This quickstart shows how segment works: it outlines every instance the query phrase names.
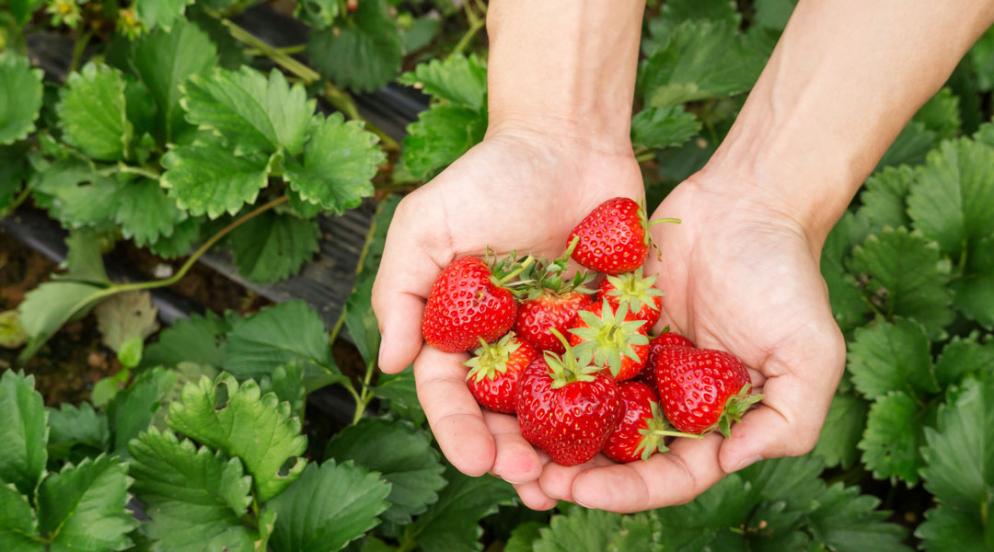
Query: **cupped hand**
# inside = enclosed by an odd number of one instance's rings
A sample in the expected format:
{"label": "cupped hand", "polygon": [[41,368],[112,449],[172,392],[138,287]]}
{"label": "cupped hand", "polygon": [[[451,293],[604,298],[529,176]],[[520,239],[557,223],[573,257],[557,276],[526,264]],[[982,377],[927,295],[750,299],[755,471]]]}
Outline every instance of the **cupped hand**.
{"label": "cupped hand", "polygon": [[572,501],[588,507],[618,512],[638,511],[688,502],[726,475],[762,459],[803,454],[813,449],[844,366],[845,343],[832,315],[824,283],[819,272],[819,254],[823,239],[821,232],[812,232],[776,194],[757,184],[723,181],[701,174],[680,185],[666,198],[653,217],[678,217],[682,224],[653,226],[653,235],[662,255],[647,262],[647,271],[658,276],[657,284],[665,291],[663,323],[694,340],[699,347],[720,349],[735,354],[750,366],[754,388],[764,394],[763,402],[734,427],[728,440],[714,433],[701,440],[676,439],[668,453],[654,455],[649,461],[618,465],[599,457],[582,466],[564,467],[547,462],[539,481],[542,493],[549,498]]}
{"label": "cupped hand", "polygon": [[467,354],[444,353],[423,343],[421,332],[422,310],[434,280],[444,266],[461,255],[481,255],[490,247],[499,253],[524,252],[550,259],[562,254],[571,228],[596,205],[616,195],[641,199],[643,192],[641,174],[628,145],[615,149],[560,133],[507,127],[491,131],[487,138],[426,185],[406,197],[397,208],[387,236],[384,253],[373,291],[373,307],[383,336],[379,362],[382,371],[395,374],[413,363],[419,401],[443,453],[456,468],[471,476],[491,472],[517,485],[525,503],[535,507],[551,507],[551,501],[539,491],[536,481],[543,465],[542,456],[521,437],[514,417],[482,412],[465,384]]}

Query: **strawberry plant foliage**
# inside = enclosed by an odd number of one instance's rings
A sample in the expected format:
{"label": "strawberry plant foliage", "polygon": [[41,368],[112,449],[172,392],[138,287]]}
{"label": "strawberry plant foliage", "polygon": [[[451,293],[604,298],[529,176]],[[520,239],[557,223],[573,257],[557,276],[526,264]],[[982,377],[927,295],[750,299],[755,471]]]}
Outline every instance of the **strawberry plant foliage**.
{"label": "strawberry plant foliage", "polygon": [[91,158],[100,161],[115,161],[125,159],[129,156],[129,147],[133,132],[133,127],[127,116],[125,98],[125,81],[123,75],[117,70],[101,64],[90,63],[79,72],[70,76],[58,107],[60,123],[66,142]]}
{"label": "strawberry plant foliage", "polygon": [[35,127],[35,121],[42,105],[42,71],[32,68],[26,58],[3,52],[0,56],[0,147],[25,138]]}

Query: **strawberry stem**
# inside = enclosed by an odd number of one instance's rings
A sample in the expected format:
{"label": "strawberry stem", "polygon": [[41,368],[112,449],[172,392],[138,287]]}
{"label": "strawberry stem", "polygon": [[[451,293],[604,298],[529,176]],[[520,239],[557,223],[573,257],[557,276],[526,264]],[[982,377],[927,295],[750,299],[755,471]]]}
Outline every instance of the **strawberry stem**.
{"label": "strawberry stem", "polygon": [[649,221],[649,225],[652,226],[659,224],[666,223],[680,224],[682,222],[681,219],[673,217],[666,217],[664,218],[653,219]]}
{"label": "strawberry stem", "polygon": [[533,256],[529,255],[514,269],[497,280],[497,284],[503,286],[505,285],[530,267],[535,262],[535,258]]}

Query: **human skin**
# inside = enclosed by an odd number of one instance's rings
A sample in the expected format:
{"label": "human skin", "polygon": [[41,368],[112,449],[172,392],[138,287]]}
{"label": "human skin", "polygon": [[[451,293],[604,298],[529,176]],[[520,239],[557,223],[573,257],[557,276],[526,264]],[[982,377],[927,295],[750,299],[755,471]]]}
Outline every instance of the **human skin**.
{"label": "human skin", "polygon": [[670,451],[644,462],[616,465],[600,456],[583,466],[556,466],[522,439],[514,417],[481,412],[464,384],[466,355],[443,353],[421,343],[420,322],[425,297],[440,269],[459,255],[482,253],[487,246],[551,257],[560,254],[571,227],[599,202],[614,196],[642,197],[642,181],[628,138],[642,2],[609,3],[592,0],[491,0],[488,18],[490,127],[486,139],[431,182],[401,202],[390,229],[373,300],[383,337],[379,366],[392,374],[413,363],[418,395],[441,449],[456,468],[472,476],[490,472],[514,484],[524,504],[537,509],[549,508],[562,499],[609,511],[628,512],[688,502],[724,476],[760,459],[808,453],[814,445],[844,366],[844,341],[833,319],[818,263],[824,239],[886,149],[917,109],[942,85],[966,50],[994,20],[993,1],[934,2],[927,0],[802,0],[727,138],[705,168],[675,188],[652,217],[679,217],[684,223],[652,227],[663,257],[646,265],[666,294],[666,322],[702,346],[733,352],[750,366],[754,384],[764,393],[763,403],[735,426],[729,439],[714,434],[700,440],[677,439]]}

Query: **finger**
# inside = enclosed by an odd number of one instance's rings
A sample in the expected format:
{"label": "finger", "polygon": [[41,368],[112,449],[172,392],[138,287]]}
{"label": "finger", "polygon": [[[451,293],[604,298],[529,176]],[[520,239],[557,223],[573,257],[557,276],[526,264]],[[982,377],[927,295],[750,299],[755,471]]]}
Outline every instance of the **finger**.
{"label": "finger", "polygon": [[464,354],[443,353],[427,345],[414,362],[414,370],[418,399],[424,410],[429,424],[444,455],[458,470],[470,476],[481,476],[492,469],[495,458],[495,444],[493,436],[485,423],[480,409],[465,383],[466,368],[461,363],[466,359]]}
{"label": "finger", "polygon": [[710,435],[700,440],[676,439],[667,453],[655,455],[646,461],[618,464],[586,470],[576,476],[571,493],[575,502],[585,507],[620,513],[629,513],[689,502],[726,475],[716,459],[722,438],[718,435]]}
{"label": "finger", "polygon": [[844,344],[840,334],[837,339],[825,339],[822,350],[813,354],[787,356],[804,369],[786,365],[782,356],[772,358],[763,371],[768,374],[775,374],[763,381],[762,390],[764,397],[762,405],[748,413],[732,430],[732,436],[722,444],[719,459],[726,472],[738,471],[764,458],[802,455],[814,449],[844,365]]}
{"label": "finger", "polygon": [[542,471],[542,462],[534,447],[522,437],[517,419],[509,415],[485,412],[484,420],[496,443],[496,457],[492,471],[497,476],[513,484],[520,484],[537,480]]}
{"label": "finger", "polygon": [[573,501],[572,490],[574,481],[578,475],[587,470],[614,464],[601,454],[586,463],[573,466],[564,466],[551,462],[546,465],[539,479],[542,490],[549,497],[559,500]]}
{"label": "finger", "polygon": [[543,493],[540,486],[536,481],[525,483],[514,486],[523,505],[533,510],[542,511],[551,509],[557,504],[556,500],[549,497]]}
{"label": "finger", "polygon": [[412,194],[399,204],[386,238],[383,255],[373,288],[372,304],[382,336],[379,358],[379,367],[386,373],[397,373],[409,366],[422,346],[421,322],[424,310],[424,303],[441,268],[452,259],[447,247],[447,240],[437,235],[432,225],[426,226],[411,215],[411,211],[417,209],[418,200],[416,194]]}

